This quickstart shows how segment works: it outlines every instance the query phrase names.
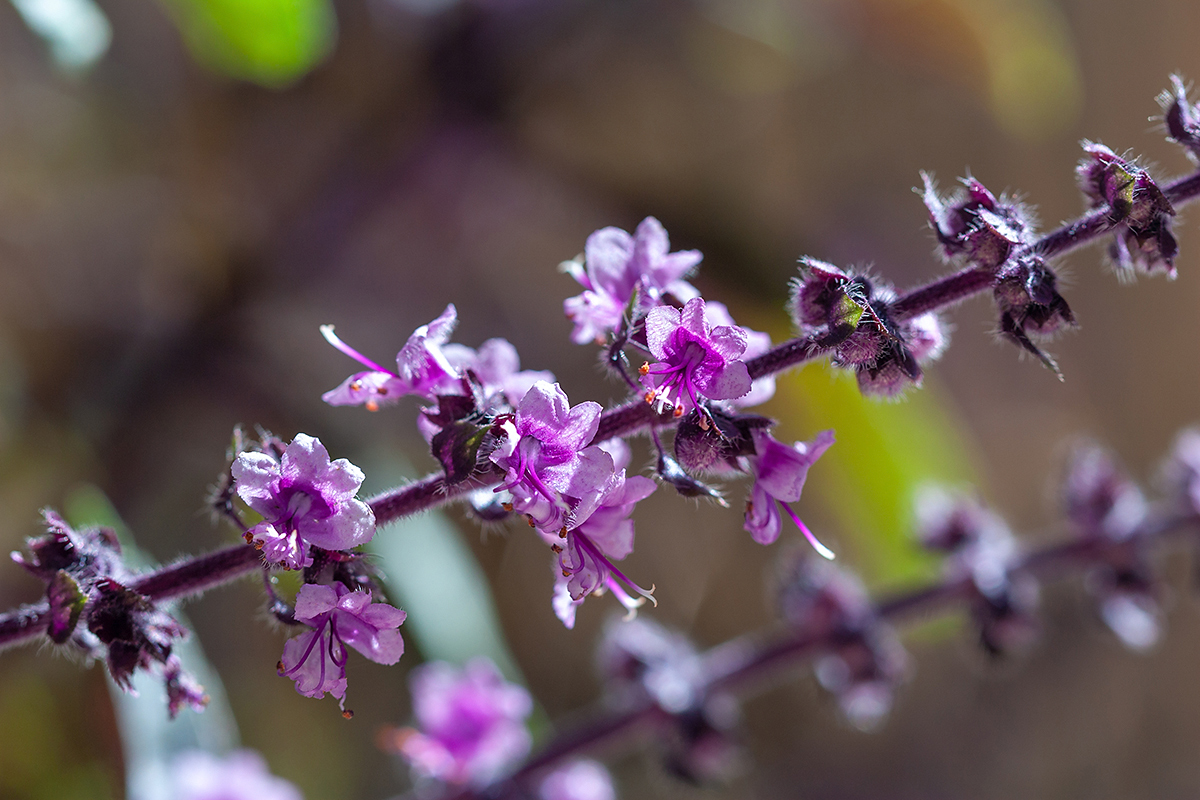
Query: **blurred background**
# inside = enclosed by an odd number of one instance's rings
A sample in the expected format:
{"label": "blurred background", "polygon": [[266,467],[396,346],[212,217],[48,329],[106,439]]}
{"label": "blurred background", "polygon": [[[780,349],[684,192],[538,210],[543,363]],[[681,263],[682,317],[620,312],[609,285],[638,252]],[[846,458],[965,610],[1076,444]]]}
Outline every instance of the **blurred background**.
{"label": "blurred background", "polygon": [[[302,430],[366,469],[369,493],[432,470],[408,403],[372,414],[319,401],[357,366],[321,341],[317,325],[333,322],[344,339],[385,364],[413,330],[454,301],[461,321],[454,340],[473,346],[499,335],[515,343],[527,368],[553,370],[573,400],[619,401],[623,393],[596,368],[594,348],[571,345],[560,301],[579,290],[555,265],[580,252],[590,231],[658,216],[678,248],[704,251],[698,286],[745,324],[786,338],[785,292],[799,255],[873,268],[902,288],[941,272],[915,186],[926,168],[947,187],[968,170],[992,189],[1020,191],[1049,228],[1083,210],[1071,173],[1082,137],[1145,155],[1164,178],[1190,169],[1151,118],[1171,72],[1200,76],[1200,4],[1166,0],[1024,0],[11,0],[0,7],[0,550],[20,549],[44,506],[62,508],[74,522],[110,521],[156,562],[234,541],[203,509],[235,423],[260,424],[287,438]],[[254,579],[215,591],[183,609],[213,670],[214,709],[166,727],[160,687],[148,685],[143,706],[112,702],[103,672],[30,647],[0,655],[0,798],[123,798],[129,773],[190,736],[223,747],[236,735],[313,798],[381,798],[407,787],[406,771],[374,745],[380,727],[410,721],[405,674],[423,659],[490,652],[539,702],[539,735],[597,700],[592,647],[615,602],[591,599],[570,632],[551,613],[549,552],[521,525],[484,532],[453,509],[379,534],[379,558],[396,599],[409,610],[408,653],[396,668],[350,656],[347,723],[333,702],[302,699],[274,670],[286,633],[269,623]],[[1177,222],[1179,279],[1119,284],[1096,247],[1069,256],[1060,271],[1081,328],[1050,343],[1066,383],[997,338],[990,299],[971,300],[953,312],[952,347],[905,403],[862,402],[850,381],[817,364],[786,378],[767,410],[796,439],[833,426],[839,442],[814,470],[800,509],[815,532],[880,592],[915,584],[938,573],[910,542],[911,491],[931,479],[974,485],[1028,541],[1062,536],[1054,482],[1070,440],[1092,435],[1119,453],[1135,476],[1151,480],[1176,431],[1199,417],[1200,241],[1192,211]],[[806,670],[745,704],[745,769],[728,784],[695,788],[670,779],[651,751],[611,758],[621,797],[1194,798],[1200,790],[1200,627],[1184,557],[1163,561],[1173,589],[1167,637],[1148,655],[1131,655],[1100,627],[1077,580],[1045,590],[1042,642],[1024,658],[989,663],[957,626],[941,625],[906,638],[917,667],[884,727],[869,735],[849,727]],[[652,619],[685,630],[703,648],[771,622],[770,577],[787,543],[761,548],[740,528],[741,486],[732,486],[730,510],[683,500],[663,489],[642,506],[628,575],[659,590]],[[35,600],[42,587],[15,565],[0,565],[0,606]]]}

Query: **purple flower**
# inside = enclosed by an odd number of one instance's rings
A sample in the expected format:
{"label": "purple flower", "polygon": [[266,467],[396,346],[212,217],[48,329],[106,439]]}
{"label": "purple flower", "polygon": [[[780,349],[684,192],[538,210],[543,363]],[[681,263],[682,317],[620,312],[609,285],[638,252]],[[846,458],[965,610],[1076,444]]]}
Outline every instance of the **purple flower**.
{"label": "purple flower", "polygon": [[[765,403],[773,397],[776,389],[775,375],[771,374],[754,380],[748,393],[729,401],[738,408],[745,408]],[[746,346],[742,356],[743,361],[752,359],[770,350],[772,346],[770,334],[741,327],[746,334]],[[737,327],[725,304],[715,301],[707,301],[705,305],[705,320],[713,328],[720,326]]]}
{"label": "purple flower", "polygon": [[[556,582],[553,606],[557,615],[567,628],[573,628],[575,609],[590,594],[610,591],[632,613],[648,599],[654,602],[652,591],[641,588],[613,565],[612,560],[622,560],[632,552],[634,539],[634,524],[630,517],[636,503],[652,494],[656,488],[654,481],[642,476],[627,477],[622,468],[615,476],[596,510],[574,528],[561,532],[556,536],[543,534],[558,555],[558,566],[563,580]],[[641,596],[635,599],[627,589]]]}
{"label": "purple flower", "polygon": [[294,679],[297,692],[306,696],[320,698],[327,692],[334,696],[344,711],[346,643],[377,664],[394,665],[404,653],[404,643],[398,628],[407,617],[404,611],[380,602],[373,602],[371,592],[367,590],[351,591],[342,583],[331,585],[304,584],[297,594],[294,613],[296,620],[309,625],[313,629],[286,641],[279,667],[279,675]]}
{"label": "purple flower", "polygon": [[626,306],[640,289],[643,303],[649,306],[656,305],[665,292],[685,301],[697,296],[696,289],[682,280],[700,261],[702,256],[697,250],[670,253],[668,234],[656,218],[648,217],[639,224],[634,236],[619,228],[609,227],[594,232],[587,240],[583,264],[576,261],[563,262],[562,268],[584,287],[585,292],[564,301],[564,314],[576,324],[571,338],[578,344],[604,340],[606,335],[619,329]]}
{"label": "purple flower", "polygon": [[302,795],[290,782],[270,774],[262,757],[255,751],[244,749],[230,753],[223,758],[198,750],[185,751],[174,758],[170,766],[170,790],[168,795],[176,800],[302,800]]}
{"label": "purple flower", "polygon": [[395,372],[385,368],[344,343],[336,336],[332,325],[322,325],[321,331],[326,340],[337,349],[368,367],[367,371],[357,373],[349,377],[338,387],[324,394],[321,399],[332,405],[364,405],[371,411],[377,410],[380,405],[394,403],[404,396],[414,394],[431,400],[438,393],[460,394],[457,371],[448,361],[441,348],[448,340],[457,320],[455,307],[450,303],[439,317],[415,330],[397,355]]}
{"label": "purple flower", "polygon": [[374,534],[375,520],[370,508],[354,497],[365,478],[362,471],[345,459],[330,462],[327,450],[316,438],[300,433],[285,450],[280,461],[264,452],[242,452],[232,466],[236,494],[253,510],[264,518],[246,533],[246,539],[260,547],[266,560],[290,570],[310,565],[309,544],[329,550],[348,549],[369,541]]}
{"label": "purple flower", "polygon": [[595,510],[615,477],[612,457],[598,446],[587,446],[597,431],[601,407],[595,402],[586,402],[571,408],[565,394],[558,385],[539,381],[529,390],[521,401],[512,421],[503,424],[508,437],[491,456],[491,460],[507,472],[505,480],[496,491],[506,490],[512,494],[513,510],[526,515],[534,525],[544,532],[556,534],[573,519],[587,517]]}
{"label": "purple flower", "polygon": [[611,776],[606,768],[598,762],[591,759],[576,759],[553,772],[542,781],[539,792],[541,800],[615,800],[616,796]]}
{"label": "purple flower", "polygon": [[759,544],[771,544],[779,537],[782,525],[779,509],[783,509],[818,553],[829,560],[834,558],[833,552],[821,544],[788,504],[799,501],[809,468],[834,442],[833,430],[821,432],[810,442],[795,442],[791,447],[778,441],[764,430],[756,429],[752,434],[757,455],[749,459],[757,474],[746,508],[744,527]]}
{"label": "purple flower", "polygon": [[446,345],[442,353],[459,374],[472,369],[482,386],[486,397],[499,392],[508,406],[515,407],[533,385],[539,381],[553,383],[555,379],[550,371],[520,370],[520,359],[515,347],[505,339],[495,338],[485,341],[477,350],[457,343]]}
{"label": "purple flower", "polygon": [[499,775],[512,763],[526,754],[531,746],[531,738],[524,723],[532,709],[532,701],[527,691],[518,685],[506,682],[490,660],[481,658],[470,661],[461,669],[445,662],[428,663],[413,670],[410,683],[418,731],[404,731],[399,738],[398,748],[420,776],[452,784],[484,785]]}
{"label": "purple flower", "polygon": [[697,296],[686,303],[682,311],[669,306],[652,309],[646,317],[647,346],[658,362],[644,365],[641,370],[648,403],[657,403],[660,412],[667,405],[673,405],[675,416],[681,416],[690,408],[694,407],[703,412],[699,396],[719,400],[740,398],[750,391],[752,383],[745,365],[740,359],[747,347],[747,332],[739,327],[724,325],[712,327],[705,318],[705,301]]}

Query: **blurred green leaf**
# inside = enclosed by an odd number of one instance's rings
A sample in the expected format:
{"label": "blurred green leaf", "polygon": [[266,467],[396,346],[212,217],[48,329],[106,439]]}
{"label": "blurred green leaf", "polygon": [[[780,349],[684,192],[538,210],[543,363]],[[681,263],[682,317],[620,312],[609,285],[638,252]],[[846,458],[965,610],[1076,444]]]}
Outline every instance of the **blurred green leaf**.
{"label": "blurred green leaf", "polygon": [[305,75],[328,54],[336,38],[336,16],[329,0],[164,0],[182,34],[191,53],[198,61],[216,72],[272,88],[284,86]]}

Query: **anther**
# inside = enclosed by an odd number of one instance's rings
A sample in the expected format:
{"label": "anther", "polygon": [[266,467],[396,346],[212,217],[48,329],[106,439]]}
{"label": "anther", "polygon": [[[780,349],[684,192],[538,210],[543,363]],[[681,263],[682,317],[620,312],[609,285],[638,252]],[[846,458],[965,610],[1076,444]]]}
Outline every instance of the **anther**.
{"label": "anther", "polygon": [[349,720],[353,718],[354,714],[353,710],[343,710],[342,715],[345,719]]}
{"label": "anther", "polygon": [[639,376],[645,377],[649,372],[650,367],[649,362],[644,362],[639,369]]}
{"label": "anther", "polygon": [[646,404],[652,404],[656,397],[656,392],[652,390],[647,392],[644,397]]}

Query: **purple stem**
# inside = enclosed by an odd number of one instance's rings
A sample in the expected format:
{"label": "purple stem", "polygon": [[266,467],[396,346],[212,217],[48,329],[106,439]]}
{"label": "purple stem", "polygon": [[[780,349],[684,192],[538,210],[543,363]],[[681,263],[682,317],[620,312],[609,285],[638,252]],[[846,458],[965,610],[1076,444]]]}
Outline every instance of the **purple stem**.
{"label": "purple stem", "polygon": [[469,479],[449,486],[444,482],[444,473],[434,473],[412,483],[382,493],[370,499],[368,503],[379,526],[452,502],[477,489],[495,485],[503,476],[499,469],[490,464]]}
{"label": "purple stem", "polygon": [[[143,574],[131,583],[131,588],[155,601],[166,601],[195,595],[259,570],[261,563],[260,552],[251,545],[239,544],[200,556],[192,557],[169,566]],[[15,611],[0,614],[0,649],[25,642],[38,636],[45,630],[49,620],[48,604],[42,603],[23,606]]]}
{"label": "purple stem", "polygon": [[[769,677],[797,666],[828,648],[840,632],[830,629],[787,634],[774,640],[759,633],[745,635],[711,649],[701,657],[705,676],[701,696],[721,691],[748,694],[757,687],[775,685]],[[618,715],[608,714],[557,736],[506,780],[485,788],[447,790],[440,800],[493,800],[531,796],[537,780],[555,766],[611,740],[619,733],[648,728],[652,722],[669,724],[670,716],[648,700]],[[1130,545],[1186,537],[1194,539],[1200,527],[1200,517],[1194,513],[1150,517],[1130,538],[1117,543],[1094,538],[1069,540],[1030,552],[1011,569],[1015,572],[1023,572],[1044,578],[1067,574],[1103,561],[1111,552]],[[930,614],[952,610],[975,596],[969,579],[945,580],[880,602],[874,607],[877,618],[896,624],[913,619],[928,619]]]}

